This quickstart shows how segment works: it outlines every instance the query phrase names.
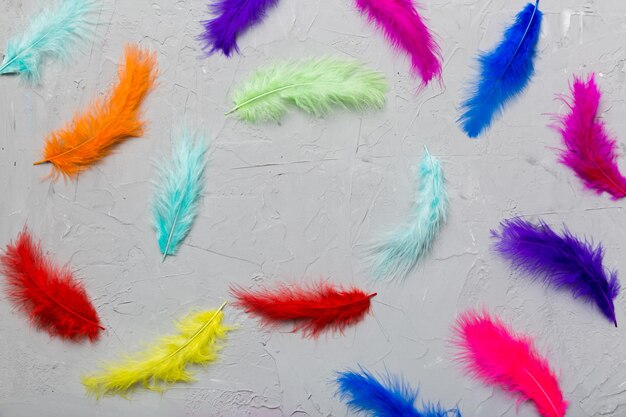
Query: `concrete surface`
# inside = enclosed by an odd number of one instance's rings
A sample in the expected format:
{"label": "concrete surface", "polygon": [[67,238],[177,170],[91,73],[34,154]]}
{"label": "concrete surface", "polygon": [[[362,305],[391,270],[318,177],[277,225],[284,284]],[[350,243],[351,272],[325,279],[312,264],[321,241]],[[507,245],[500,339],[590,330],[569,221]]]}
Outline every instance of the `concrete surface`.
{"label": "concrete surface", "polygon": [[[465,378],[452,361],[447,339],[456,314],[468,307],[485,306],[533,337],[559,373],[571,416],[622,416],[626,414],[626,338],[623,327],[616,329],[593,307],[520,279],[489,250],[489,231],[503,218],[516,215],[539,216],[555,226],[565,221],[574,232],[591,236],[606,246],[606,265],[626,272],[624,203],[584,192],[578,180],[555,160],[559,138],[547,127],[551,114],[564,110],[554,94],[565,92],[573,74],[594,71],[604,92],[603,115],[625,151],[626,1],[557,0],[541,2],[545,17],[536,77],[522,99],[511,106],[485,137],[468,141],[454,123],[464,84],[473,73],[473,58],[478,48],[490,48],[499,38],[504,24],[526,3],[521,0],[423,0],[423,10],[440,39],[445,59],[444,87],[432,86],[418,94],[405,57],[390,50],[380,33],[361,18],[349,0],[282,0],[265,22],[240,38],[241,56],[202,58],[196,36],[210,0],[105,0],[95,41],[71,68],[47,65],[42,87],[32,89],[19,84],[17,78],[0,77],[0,195],[0,241],[4,245],[27,223],[59,263],[68,262],[85,283],[108,330],[96,345],[63,343],[31,328],[2,296],[0,300],[0,417],[245,416],[346,416],[348,411],[334,395],[333,372],[360,364],[376,371],[401,372],[410,383],[420,386],[423,397],[450,406],[458,403],[466,416],[516,416],[515,402],[501,392]],[[285,331],[270,332],[257,328],[257,321],[228,308],[227,321],[238,325],[218,363],[198,372],[196,384],[178,385],[166,393],[140,392],[128,399],[106,398],[98,402],[85,397],[79,375],[172,330],[172,321],[193,307],[217,307],[227,295],[228,285],[325,278],[373,289],[361,264],[362,244],[406,219],[413,196],[413,176],[424,145],[444,163],[451,197],[451,217],[427,262],[401,286],[379,286],[373,315],[347,333],[310,341]],[[277,59],[324,54],[358,59],[387,74],[391,87],[385,110],[362,115],[340,111],[321,121],[293,111],[279,124],[248,125],[222,115],[231,106],[230,91],[251,70]],[[127,141],[114,154],[74,182],[44,180],[48,167],[34,167],[46,133],[60,126],[111,84],[125,42],[138,42],[159,52],[160,84],[145,105],[150,130],[143,138]],[[197,224],[178,255],[162,262],[151,225],[149,203],[154,172],[150,160],[169,147],[171,132],[183,121],[204,127],[214,138],[206,190]],[[0,4],[0,44],[22,28],[23,20],[38,10],[37,0],[3,0]],[[626,323],[622,295],[616,304],[618,322]],[[521,404],[518,416],[536,416],[533,406]]]}

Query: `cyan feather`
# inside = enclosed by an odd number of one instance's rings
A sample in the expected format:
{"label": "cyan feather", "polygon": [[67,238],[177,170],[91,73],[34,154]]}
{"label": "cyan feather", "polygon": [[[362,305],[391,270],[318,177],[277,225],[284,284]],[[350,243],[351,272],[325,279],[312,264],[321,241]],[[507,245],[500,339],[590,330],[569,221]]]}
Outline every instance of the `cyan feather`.
{"label": "cyan feather", "polygon": [[502,41],[490,52],[480,53],[478,57],[479,67],[478,79],[473,84],[465,101],[461,104],[462,114],[458,120],[466,134],[472,138],[477,137],[490,126],[494,118],[502,112],[506,104],[522,93],[529,83],[531,78],[534,74],[534,62],[537,52],[537,44],[541,30],[542,13],[538,8],[539,0],[534,5],[530,3],[516,16],[516,22],[505,30]]}
{"label": "cyan feather", "polygon": [[418,397],[418,390],[412,388],[400,378],[389,374],[381,378],[382,382],[367,370],[360,368],[360,372],[346,371],[337,373],[338,395],[347,405],[350,410],[357,413],[362,413],[369,417],[462,417],[459,408],[445,410],[441,405],[424,402],[420,410],[416,408],[415,403]]}
{"label": "cyan feather", "polygon": [[181,135],[174,141],[170,159],[157,164],[158,176],[152,210],[159,247],[164,259],[168,255],[175,254],[180,245],[189,232],[196,218],[199,202],[204,186],[204,176],[208,148],[204,136],[198,134],[194,135],[184,128]]}
{"label": "cyan feather", "polygon": [[325,57],[292,62],[283,62],[255,71],[248,80],[237,88],[233,95],[235,107],[226,114],[236,113],[242,119],[249,122],[280,120],[291,105],[315,116],[324,116],[334,108],[346,108],[360,111],[370,108],[380,108],[384,105],[387,88],[386,80],[381,73],[369,69],[360,63],[352,61],[346,61],[334,58]]}
{"label": "cyan feather", "polygon": [[76,46],[86,43],[89,37],[94,32],[96,24],[93,15],[96,9],[95,0],[64,0],[55,7],[48,8],[32,19],[28,28],[25,32],[10,39],[7,44],[7,48],[3,62],[0,66],[0,74],[18,73],[24,80],[31,84],[37,84],[41,78],[40,67],[43,61],[47,59],[57,59],[64,62],[68,62]]}
{"label": "cyan feather", "polygon": [[449,202],[445,185],[445,179],[441,163],[426,150],[419,166],[418,189],[418,199],[414,205],[411,219],[405,224],[374,245],[368,250],[371,258],[373,277],[378,280],[385,280],[404,279],[424,257],[429,251],[447,216]]}

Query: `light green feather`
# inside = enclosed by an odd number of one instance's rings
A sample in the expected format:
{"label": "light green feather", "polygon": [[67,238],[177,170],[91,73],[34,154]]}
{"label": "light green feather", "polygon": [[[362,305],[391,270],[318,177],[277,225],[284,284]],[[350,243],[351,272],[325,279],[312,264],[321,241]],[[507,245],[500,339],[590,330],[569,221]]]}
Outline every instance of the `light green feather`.
{"label": "light green feather", "polygon": [[410,220],[403,227],[399,228],[370,248],[373,277],[378,280],[403,280],[427,254],[431,248],[436,237],[447,218],[448,201],[443,170],[439,161],[426,150],[419,167],[418,190],[417,189],[418,199],[414,205],[413,212]]}
{"label": "light green feather", "polygon": [[370,108],[383,108],[387,86],[386,81],[381,73],[368,69],[358,62],[341,60],[336,58],[317,58],[296,62],[279,63],[252,73],[248,80],[235,90],[233,97],[236,106],[226,114],[237,113],[240,118],[248,122],[280,120],[291,106],[295,106],[306,112],[315,116],[324,116],[337,107],[361,111]]}

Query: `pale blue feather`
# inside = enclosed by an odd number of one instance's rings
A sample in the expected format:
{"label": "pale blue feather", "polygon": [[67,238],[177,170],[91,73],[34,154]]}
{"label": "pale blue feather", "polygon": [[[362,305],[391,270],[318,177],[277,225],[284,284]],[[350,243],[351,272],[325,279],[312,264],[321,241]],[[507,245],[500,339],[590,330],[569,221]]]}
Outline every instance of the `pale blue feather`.
{"label": "pale blue feather", "polygon": [[447,195],[443,170],[439,161],[426,151],[419,166],[418,189],[418,199],[414,205],[410,220],[404,225],[371,247],[369,254],[371,258],[373,278],[377,280],[403,280],[427,254],[447,217],[449,201]]}
{"label": "pale blue feather", "polygon": [[31,84],[37,84],[41,78],[40,69],[43,61],[49,59],[56,59],[67,63],[76,47],[86,43],[96,28],[94,15],[96,8],[95,0],[64,0],[55,6],[44,10],[30,21],[29,27],[22,34],[14,36],[7,43],[7,47],[3,62],[0,66],[0,74],[18,73],[24,80]]}
{"label": "pale blue feather", "polygon": [[206,169],[208,148],[205,137],[199,134],[193,134],[185,129],[180,136],[173,141],[170,159],[164,159],[157,164],[158,175],[152,207],[153,218],[159,247],[163,257],[175,254],[181,244],[191,229],[196,217],[200,200],[204,187],[204,174]]}

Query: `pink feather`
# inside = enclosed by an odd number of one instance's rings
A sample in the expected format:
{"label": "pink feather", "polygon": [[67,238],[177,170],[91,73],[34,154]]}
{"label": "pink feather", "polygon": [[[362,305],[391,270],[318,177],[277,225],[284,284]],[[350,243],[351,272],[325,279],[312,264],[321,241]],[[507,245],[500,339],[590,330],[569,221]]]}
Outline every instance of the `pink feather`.
{"label": "pink feather", "polygon": [[545,417],[564,417],[568,405],[564,399],[556,377],[551,370],[547,361],[537,353],[530,338],[514,334],[509,328],[498,319],[492,319],[487,312],[480,313],[469,311],[461,315],[456,324],[454,343],[460,350],[457,359],[463,364],[469,374],[486,383],[500,386],[504,389],[519,396],[518,402],[532,400],[540,414]]}
{"label": "pink feather", "polygon": [[413,4],[411,0],[356,0],[356,5],[362,13],[366,15],[369,21],[373,22],[381,28],[393,46],[404,51],[410,56],[412,69],[415,73],[420,75],[425,85],[435,78],[440,79],[442,70],[440,49],[429,29]]}
{"label": "pink feather", "polygon": [[593,190],[597,193],[607,192],[615,199],[626,197],[626,179],[620,172],[616,162],[617,158],[617,146],[616,141],[605,129],[604,122],[598,118],[598,109],[601,97],[601,93],[595,82],[594,76],[592,73],[586,81],[578,77],[574,77],[574,82],[571,88],[572,97],[564,100],[570,109],[569,113],[558,117],[558,123],[557,130],[561,133],[565,147],[560,153],[560,162],[572,169],[583,182],[586,188]]}

